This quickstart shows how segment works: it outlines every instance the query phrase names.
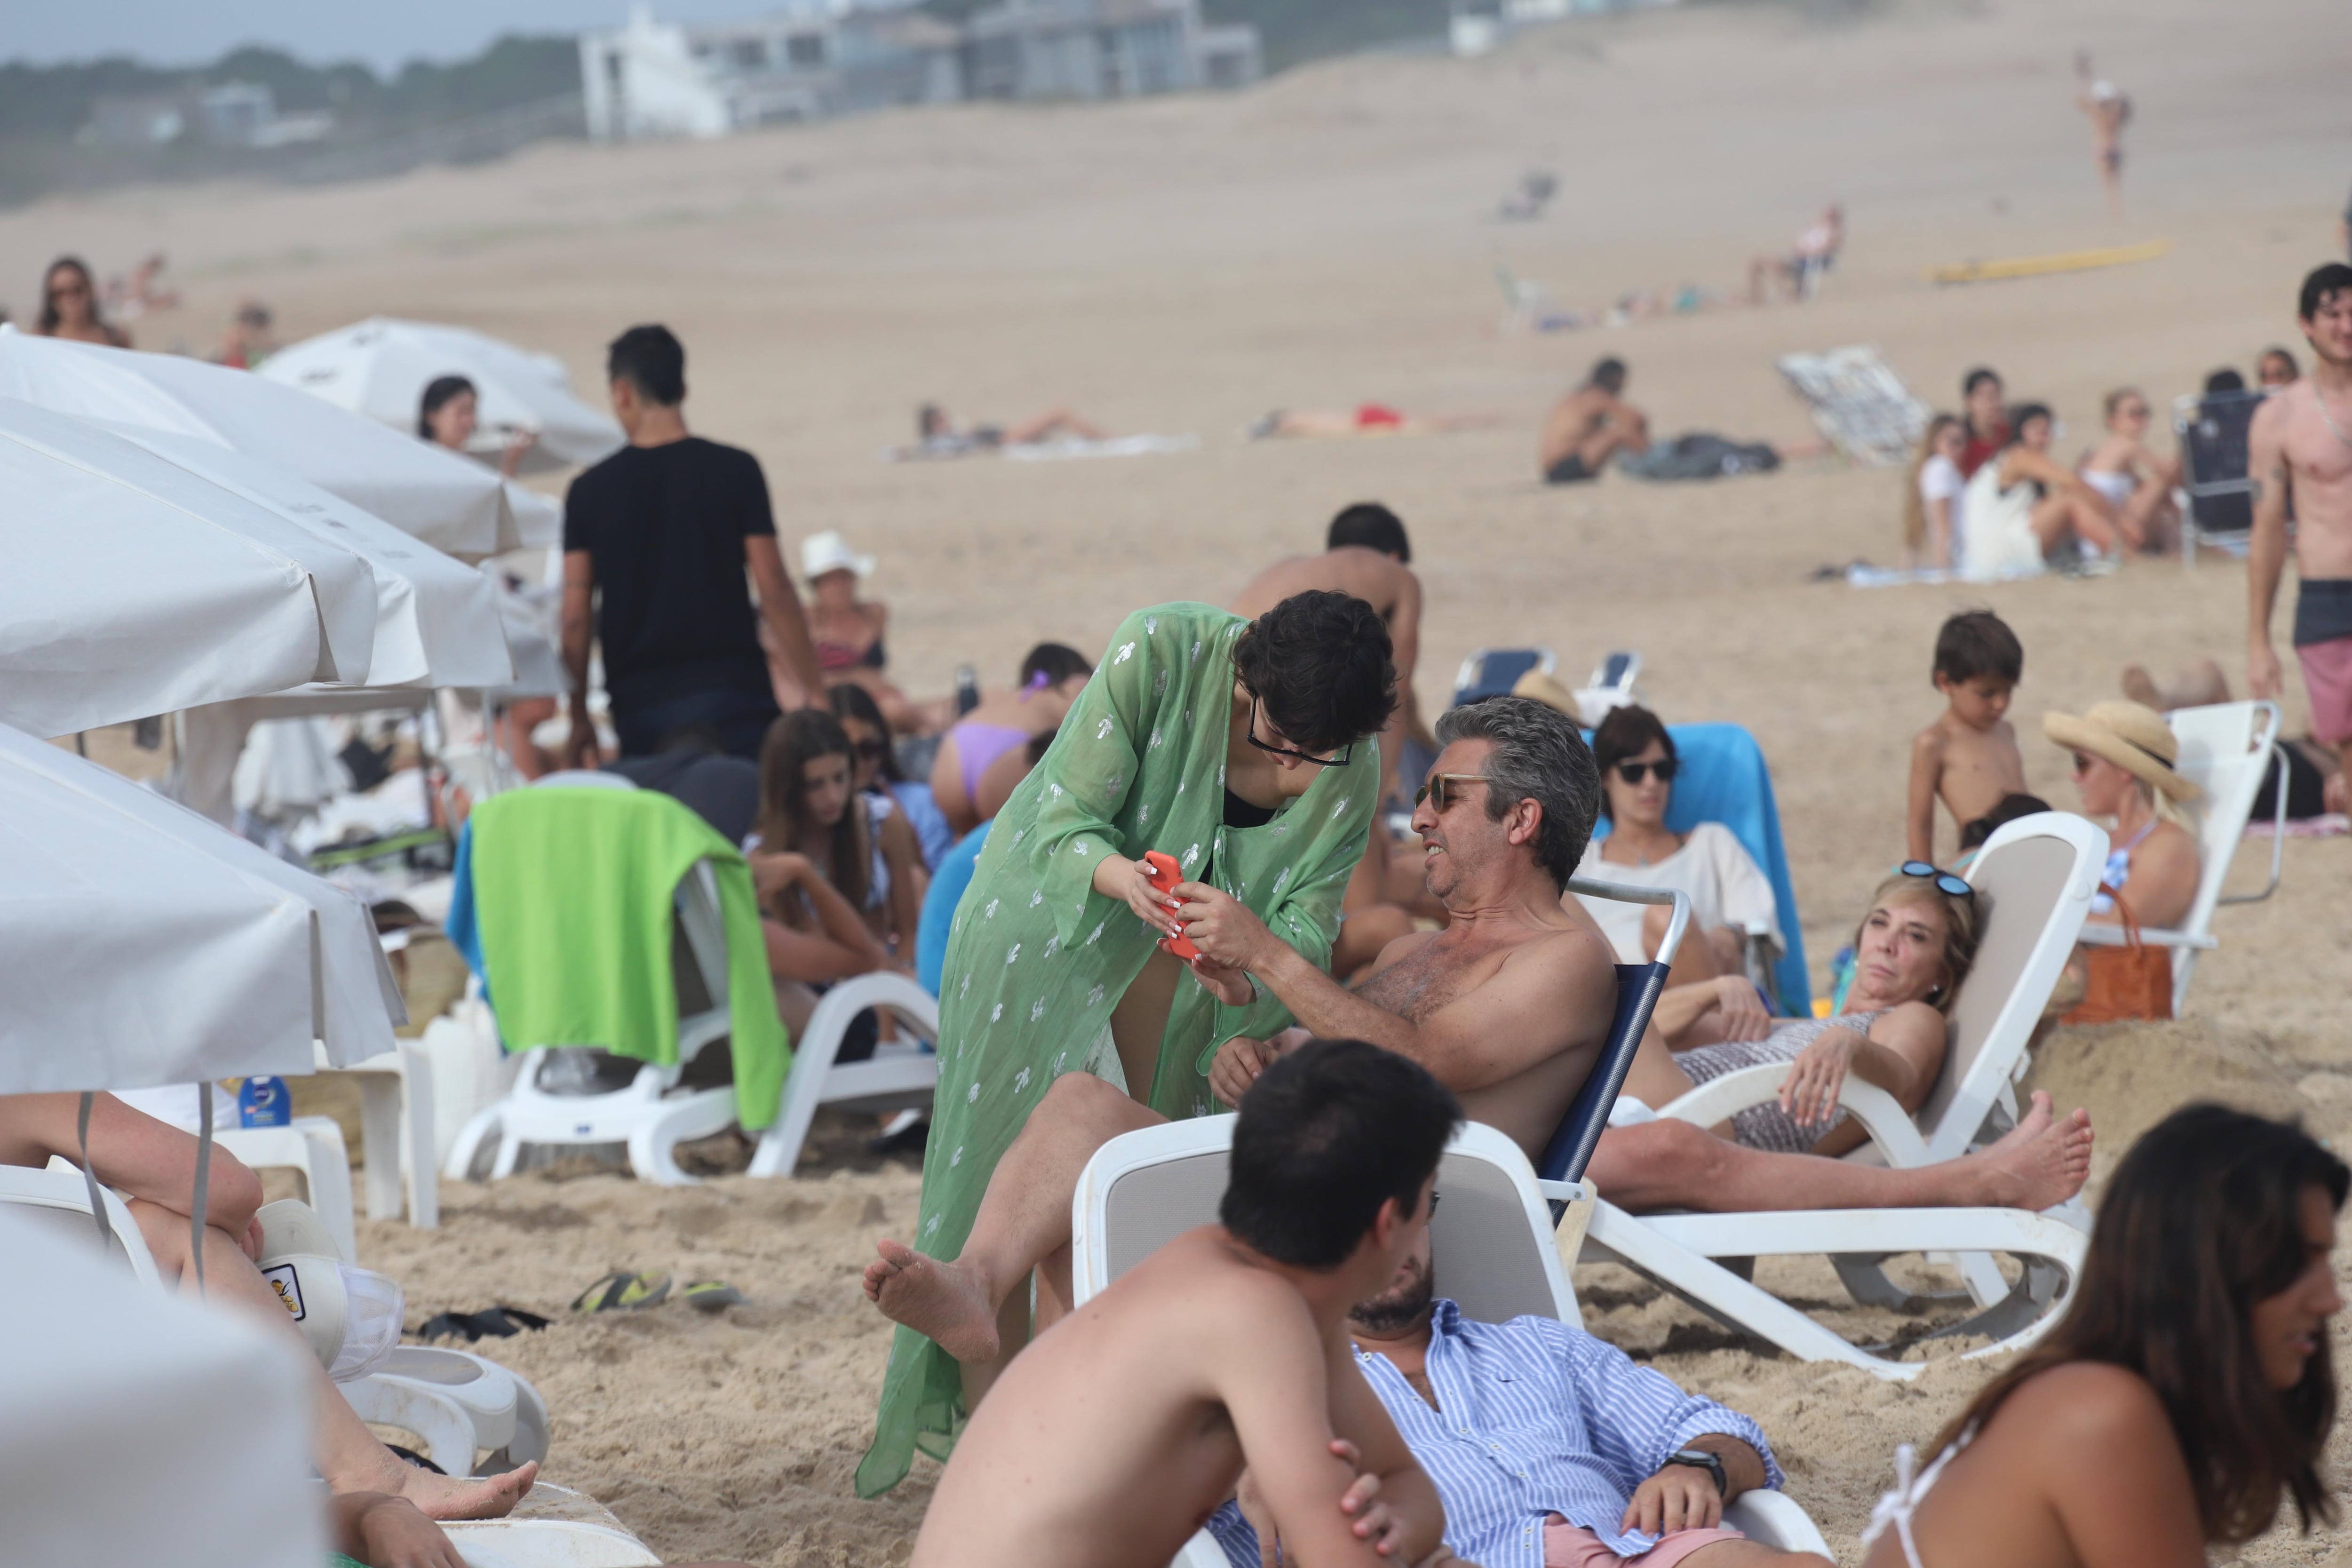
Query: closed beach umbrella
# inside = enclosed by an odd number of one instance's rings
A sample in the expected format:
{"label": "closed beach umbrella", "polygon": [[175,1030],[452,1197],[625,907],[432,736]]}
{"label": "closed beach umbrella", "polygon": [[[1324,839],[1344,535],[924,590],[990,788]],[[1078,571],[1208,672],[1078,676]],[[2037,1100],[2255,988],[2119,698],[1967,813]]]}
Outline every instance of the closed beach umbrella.
{"label": "closed beach umbrella", "polygon": [[0,1094],[142,1088],[251,1074],[300,1075],[315,1070],[314,1037],[339,1066],[391,1049],[402,1005],[365,910],[355,898],[119,775],[58,747],[0,725]]}
{"label": "closed beach umbrella", "polygon": [[362,556],[92,424],[0,397],[0,721],[39,735],[56,735],[318,680],[348,682],[366,678],[379,611],[374,575]]}
{"label": "closed beach umbrella", "polygon": [[417,428],[423,393],[433,381],[457,374],[474,384],[479,425],[468,449],[487,458],[498,458],[512,432],[533,432],[539,442],[521,462],[526,472],[598,461],[623,445],[624,434],[610,416],[571,394],[562,363],[462,327],[378,317],[307,340],[269,355],[258,374],[413,435]]}
{"label": "closed beach umbrella", "polygon": [[481,465],[257,375],[179,356],[133,352],[25,334],[0,324],[0,394],[65,414],[151,427],[223,446],[283,468],[460,560],[473,560],[534,542],[522,538],[497,474]]}

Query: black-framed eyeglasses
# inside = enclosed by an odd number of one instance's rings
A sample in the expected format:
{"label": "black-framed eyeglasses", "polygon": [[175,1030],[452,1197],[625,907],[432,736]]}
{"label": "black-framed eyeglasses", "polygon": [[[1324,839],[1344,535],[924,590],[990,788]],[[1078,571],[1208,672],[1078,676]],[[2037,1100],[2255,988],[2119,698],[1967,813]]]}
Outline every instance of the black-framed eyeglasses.
{"label": "black-framed eyeglasses", "polygon": [[1622,781],[1630,785],[1640,786],[1647,776],[1654,776],[1662,784],[1670,784],[1675,778],[1678,770],[1677,759],[1671,757],[1646,762],[1620,762],[1613,765]]}
{"label": "black-framed eyeglasses", "polygon": [[1351,763],[1353,742],[1334,757],[1318,757],[1299,750],[1275,745],[1258,739],[1256,733],[1259,700],[1254,694],[1250,723],[1245,738],[1251,746],[1273,755],[1287,757],[1320,767],[1345,766]]}
{"label": "black-framed eyeglasses", "polygon": [[1433,810],[1441,815],[1447,810],[1451,802],[1451,795],[1446,786],[1449,781],[1459,784],[1487,783],[1484,775],[1465,773],[1434,773],[1414,793],[1413,805],[1417,809],[1425,799],[1432,801]]}
{"label": "black-framed eyeglasses", "polygon": [[1907,877],[1930,879],[1938,891],[1953,897],[1964,897],[1973,901],[1977,891],[1964,879],[1954,873],[1944,871],[1929,863],[1916,860],[1906,860],[1898,868],[1900,874]]}

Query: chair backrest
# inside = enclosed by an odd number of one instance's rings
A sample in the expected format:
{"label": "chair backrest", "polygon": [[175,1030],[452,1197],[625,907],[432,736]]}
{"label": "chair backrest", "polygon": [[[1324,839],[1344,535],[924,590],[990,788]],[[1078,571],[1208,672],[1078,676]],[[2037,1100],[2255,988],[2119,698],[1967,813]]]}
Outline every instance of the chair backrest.
{"label": "chair backrest", "polygon": [[1969,879],[1977,891],[1980,934],[1975,960],[1948,1009],[1947,1056],[1937,1082],[1915,1117],[1932,1160],[1955,1158],[1965,1152],[2022,1062],[2027,1044],[2082,927],[2109,846],[2105,833],[2088,820],[2068,813],[2039,813],[2005,824],[1991,836],[1971,866]]}
{"label": "chair backrest", "polygon": [[2250,476],[2250,426],[2252,416],[2267,395],[2259,388],[2184,396],[2175,399],[2173,420],[2183,460],[2183,487],[2190,500],[2190,518],[2200,534],[2243,534],[2250,530],[2253,514]]}
{"label": "chair backrest", "polygon": [[[89,1185],[79,1168],[64,1160],[53,1160],[47,1170],[0,1163],[0,1205],[83,1246],[97,1247],[99,1237],[90,1216]],[[135,1276],[144,1284],[160,1285],[160,1276],[146,1243],[124,1205],[110,1190],[99,1188],[111,1237],[110,1252],[118,1247]]]}
{"label": "chair backrest", "polygon": [[1671,966],[1671,961],[1616,965],[1616,1005],[1607,1042],[1545,1151],[1539,1170],[1546,1181],[1580,1182],[1620,1093]]}
{"label": "chair backrest", "polygon": [[1457,673],[1452,704],[1457,706],[1493,696],[1508,694],[1521,678],[1532,670],[1551,676],[1556,669],[1556,655],[1549,647],[1532,647],[1511,648],[1480,648],[1465,658]]}
{"label": "chair backrest", "polygon": [[617,773],[585,769],[564,769],[547,773],[533,781],[533,787],[583,787],[632,790],[638,787],[634,781]]}
{"label": "chair backrest", "polygon": [[2166,718],[2179,742],[2178,772],[2203,791],[2202,798],[2192,805],[2199,817],[2200,882],[2189,910],[2177,929],[2200,935],[2206,932],[2270,761],[2282,721],[2278,704],[2268,701],[2242,701],[2172,710]]}
{"label": "chair backrest", "polygon": [[[1462,1128],[1442,1158],[1436,1185],[1444,1200],[1432,1222],[1433,1270],[1440,1293],[1454,1299],[1472,1318],[1498,1321],[1532,1312],[1576,1321],[1574,1297],[1550,1242],[1549,1214],[1524,1154],[1509,1138],[1491,1127],[1472,1123]],[[1073,1206],[1075,1294],[1083,1302],[1183,1231],[1215,1219],[1225,1184],[1234,1116],[1196,1118],[1123,1134],[1098,1149],[1081,1175]]]}

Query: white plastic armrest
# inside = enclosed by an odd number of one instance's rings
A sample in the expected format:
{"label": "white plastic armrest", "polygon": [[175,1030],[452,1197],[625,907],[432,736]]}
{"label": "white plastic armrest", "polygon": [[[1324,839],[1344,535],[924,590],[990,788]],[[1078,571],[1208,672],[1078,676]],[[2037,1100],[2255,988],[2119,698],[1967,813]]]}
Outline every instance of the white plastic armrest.
{"label": "white plastic armrest", "polygon": [[[2143,943],[2149,946],[2213,950],[2220,945],[2217,938],[2176,931],[2142,928],[2139,934]],[[2087,923],[2081,930],[2078,939],[2083,944],[2107,947],[2126,947],[2129,941],[2121,927]]]}
{"label": "white plastic armrest", "polygon": [[[1739,1111],[1777,1102],[1780,1087],[1788,1075],[1789,1063],[1769,1063],[1737,1070],[1696,1088],[1659,1110],[1659,1114],[1711,1128]],[[1927,1163],[1927,1149],[1915,1122],[1893,1095],[1848,1073],[1841,1087],[1838,1102],[1862,1125],[1893,1166],[1906,1167]]]}

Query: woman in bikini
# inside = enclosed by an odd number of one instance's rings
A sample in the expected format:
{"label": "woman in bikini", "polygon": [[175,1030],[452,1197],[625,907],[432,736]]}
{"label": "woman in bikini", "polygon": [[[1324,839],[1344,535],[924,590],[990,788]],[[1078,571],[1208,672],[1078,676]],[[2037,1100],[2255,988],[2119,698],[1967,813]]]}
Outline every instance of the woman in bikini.
{"label": "woman in bikini", "polygon": [[1918,1474],[1908,1445],[1897,1453],[1897,1488],[1881,1500],[1864,1538],[1864,1568],[2202,1568],[2210,1547],[2240,1545],[2272,1527],[2283,1494],[2293,1499],[2303,1531],[2337,1512],[2316,1468],[2336,1410],[2327,1321],[2343,1305],[2329,1258],[2352,1170],[2300,1129],[2206,1103],[2178,1110],[2142,1137],[2117,1166],[2098,1212],[2085,1267],[2065,1316],[2046,1340],[1988,1384],[1935,1438]]}
{"label": "woman in bikini", "polygon": [[79,258],[68,256],[54,260],[44,275],[41,309],[34,329],[35,334],[125,349],[132,346],[128,333],[102,318],[98,292],[89,267]]}
{"label": "woman in bikini", "polygon": [[1026,773],[1025,747],[1034,737],[1053,733],[1094,672],[1093,668],[1078,651],[1058,643],[1040,643],[1023,659],[1017,690],[991,689],[945,733],[934,757],[930,784],[938,805],[959,837],[996,815]]}
{"label": "woman in bikini", "polygon": [[853,683],[872,695],[894,732],[924,735],[938,731],[953,715],[946,702],[920,703],[909,699],[886,677],[888,609],[884,603],[860,599],[859,585],[876,568],[875,557],[852,552],[838,531],[828,530],[803,539],[801,548],[802,574],[810,586],[809,626],[821,673],[826,684]]}
{"label": "woman in bikini", "polygon": [[[2127,910],[2133,923],[2147,929],[2171,929],[2186,917],[2195,899],[2201,876],[2200,850],[2189,805],[2202,792],[2177,773],[2178,741],[2158,712],[2136,701],[2112,700],[2095,704],[2083,715],[2044,714],[2044,736],[2073,753],[2074,779],[2085,816],[2112,819],[2109,853],[2087,921],[2112,926],[2123,925]],[[2094,970],[2122,959],[2126,949],[2078,946],[2058,994],[2080,997]]]}
{"label": "woman in bikini", "polygon": [[2149,402],[2137,389],[2126,387],[2109,392],[2103,403],[2105,434],[2086,454],[2076,470],[2114,510],[2117,528],[2145,549],[2163,551],[2178,544],[2179,519],[2171,495],[2182,474],[2179,459],[2154,452],[2146,443],[2153,412]]}

